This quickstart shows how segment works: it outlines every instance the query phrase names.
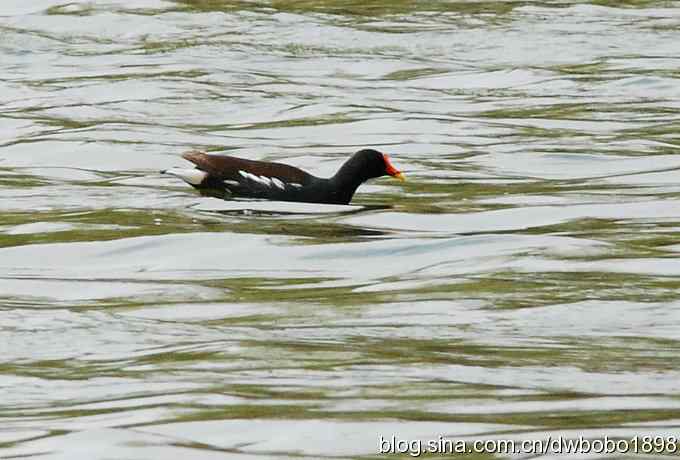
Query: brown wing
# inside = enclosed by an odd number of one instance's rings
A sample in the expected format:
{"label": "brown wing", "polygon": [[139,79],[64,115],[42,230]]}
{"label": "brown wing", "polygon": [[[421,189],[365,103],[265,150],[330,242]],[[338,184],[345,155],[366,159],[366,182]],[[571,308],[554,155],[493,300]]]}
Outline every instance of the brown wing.
{"label": "brown wing", "polygon": [[183,158],[195,164],[197,168],[220,180],[241,180],[240,170],[248,173],[271,178],[277,178],[285,182],[292,183],[296,183],[304,185],[312,176],[296,167],[280,163],[263,162],[254,160],[250,160],[224,155],[209,155],[203,152],[197,151],[190,151],[182,155]]}

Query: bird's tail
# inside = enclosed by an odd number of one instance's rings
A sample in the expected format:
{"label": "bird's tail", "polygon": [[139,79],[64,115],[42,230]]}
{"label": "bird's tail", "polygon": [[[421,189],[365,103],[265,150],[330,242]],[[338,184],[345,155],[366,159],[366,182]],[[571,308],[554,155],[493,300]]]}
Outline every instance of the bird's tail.
{"label": "bird's tail", "polygon": [[177,177],[183,180],[191,185],[198,186],[207,178],[208,174],[205,172],[198,169],[193,169],[173,167],[169,169],[161,171],[161,174],[165,174]]}

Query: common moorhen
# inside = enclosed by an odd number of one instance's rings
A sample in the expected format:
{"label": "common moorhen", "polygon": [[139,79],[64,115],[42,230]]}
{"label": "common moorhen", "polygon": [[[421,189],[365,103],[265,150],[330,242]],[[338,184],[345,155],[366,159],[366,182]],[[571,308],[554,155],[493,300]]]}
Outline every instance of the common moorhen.
{"label": "common moorhen", "polygon": [[161,172],[180,178],[205,193],[225,197],[234,197],[257,198],[273,200],[335,204],[348,204],[359,186],[369,179],[388,175],[404,181],[404,175],[391,164],[387,155],[372,149],[364,149],[357,152],[345,162],[332,178],[319,178],[295,167],[285,164],[244,159],[231,156],[211,155],[198,151],[191,151],[184,154],[183,158],[195,164],[195,169],[172,168]]}

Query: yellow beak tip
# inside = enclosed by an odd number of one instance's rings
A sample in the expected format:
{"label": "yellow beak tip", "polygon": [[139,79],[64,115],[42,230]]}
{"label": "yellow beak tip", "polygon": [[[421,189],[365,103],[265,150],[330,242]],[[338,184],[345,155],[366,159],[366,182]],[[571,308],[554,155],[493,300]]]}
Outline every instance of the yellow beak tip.
{"label": "yellow beak tip", "polygon": [[401,181],[405,181],[405,175],[402,173],[400,172],[392,176]]}

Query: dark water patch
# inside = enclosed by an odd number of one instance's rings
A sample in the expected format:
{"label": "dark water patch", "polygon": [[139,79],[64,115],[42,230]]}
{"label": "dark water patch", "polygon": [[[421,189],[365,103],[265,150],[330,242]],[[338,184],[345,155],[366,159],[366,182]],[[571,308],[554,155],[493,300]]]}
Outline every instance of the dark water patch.
{"label": "dark water patch", "polygon": [[[323,13],[356,16],[378,16],[419,12],[441,12],[452,11],[469,14],[492,13],[506,13],[518,6],[532,2],[445,2],[435,1],[415,2],[411,0],[403,0],[387,3],[376,1],[361,2],[354,0],[332,1],[323,1],[287,0],[258,5],[264,10],[271,9],[278,11],[302,13]],[[219,2],[199,0],[183,0],[177,3],[185,4],[188,8],[211,11],[251,10],[254,6],[247,2]]]}

